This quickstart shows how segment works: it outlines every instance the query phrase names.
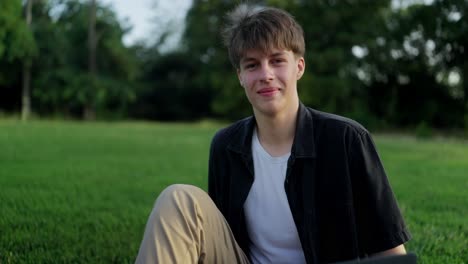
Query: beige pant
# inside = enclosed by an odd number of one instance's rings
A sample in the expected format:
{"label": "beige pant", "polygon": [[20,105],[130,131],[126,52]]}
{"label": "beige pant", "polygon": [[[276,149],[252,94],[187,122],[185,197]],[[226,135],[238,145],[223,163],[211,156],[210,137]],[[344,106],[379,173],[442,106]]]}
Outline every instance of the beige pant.
{"label": "beige pant", "polygon": [[195,186],[177,184],[168,187],[160,194],[150,215],[136,261],[136,263],[161,263],[165,264],[176,263],[249,263],[248,259],[237,243],[227,222],[206,192]]}

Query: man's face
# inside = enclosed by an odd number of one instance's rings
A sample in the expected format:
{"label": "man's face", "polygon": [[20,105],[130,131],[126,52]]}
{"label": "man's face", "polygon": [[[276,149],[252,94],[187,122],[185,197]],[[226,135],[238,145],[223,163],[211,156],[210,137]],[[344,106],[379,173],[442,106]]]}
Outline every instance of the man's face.
{"label": "man's face", "polygon": [[293,111],[297,110],[299,101],[297,93],[297,82],[301,77],[305,68],[305,63],[303,57],[296,57],[292,51],[286,50],[275,49],[265,53],[258,50],[248,50],[241,60],[239,68],[237,72],[241,84],[244,88],[248,99],[252,105],[256,115],[261,114],[268,116],[276,116],[289,111]]}

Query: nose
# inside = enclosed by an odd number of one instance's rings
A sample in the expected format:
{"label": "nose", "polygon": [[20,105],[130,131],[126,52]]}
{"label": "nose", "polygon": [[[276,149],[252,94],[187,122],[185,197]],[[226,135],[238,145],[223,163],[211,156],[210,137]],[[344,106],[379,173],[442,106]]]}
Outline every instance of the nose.
{"label": "nose", "polygon": [[259,75],[260,75],[259,78],[261,81],[267,82],[273,80],[274,78],[273,70],[271,66],[267,63],[262,63],[260,68]]}

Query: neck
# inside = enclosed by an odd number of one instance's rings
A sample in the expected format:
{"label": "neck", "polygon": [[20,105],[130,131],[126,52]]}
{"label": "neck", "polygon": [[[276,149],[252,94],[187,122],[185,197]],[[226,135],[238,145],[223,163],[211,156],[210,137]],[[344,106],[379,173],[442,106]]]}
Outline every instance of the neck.
{"label": "neck", "polygon": [[298,103],[296,107],[291,107],[291,111],[287,111],[283,113],[273,116],[268,116],[255,113],[255,116],[257,124],[257,132],[259,140],[264,149],[272,156],[281,156],[290,152],[294,139],[296,124],[296,120],[298,112]]}

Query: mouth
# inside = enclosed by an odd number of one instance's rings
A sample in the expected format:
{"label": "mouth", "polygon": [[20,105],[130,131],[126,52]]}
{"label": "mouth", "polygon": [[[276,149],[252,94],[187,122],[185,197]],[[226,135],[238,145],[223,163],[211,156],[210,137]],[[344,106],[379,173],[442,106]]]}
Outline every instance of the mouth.
{"label": "mouth", "polygon": [[277,88],[272,88],[268,87],[270,88],[265,88],[261,89],[258,91],[256,92],[260,95],[265,96],[272,96],[278,92],[279,92],[279,89]]}

